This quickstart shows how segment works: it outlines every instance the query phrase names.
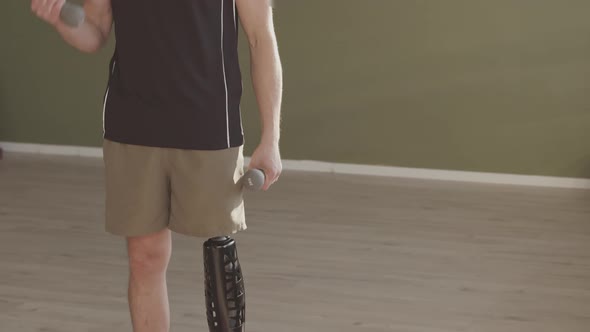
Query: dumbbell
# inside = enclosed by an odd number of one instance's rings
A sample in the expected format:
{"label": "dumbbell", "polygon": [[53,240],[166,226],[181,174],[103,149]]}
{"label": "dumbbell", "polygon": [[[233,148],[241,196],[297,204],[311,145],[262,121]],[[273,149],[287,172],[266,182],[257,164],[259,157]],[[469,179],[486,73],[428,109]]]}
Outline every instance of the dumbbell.
{"label": "dumbbell", "polygon": [[240,180],[241,184],[244,188],[252,191],[256,191],[260,190],[263,186],[265,181],[265,175],[263,171],[259,169],[250,169],[242,176]]}
{"label": "dumbbell", "polygon": [[85,13],[83,7],[77,4],[69,2],[65,2],[60,12],[60,17],[63,22],[67,25],[73,28],[79,27],[83,23],[85,19]]}

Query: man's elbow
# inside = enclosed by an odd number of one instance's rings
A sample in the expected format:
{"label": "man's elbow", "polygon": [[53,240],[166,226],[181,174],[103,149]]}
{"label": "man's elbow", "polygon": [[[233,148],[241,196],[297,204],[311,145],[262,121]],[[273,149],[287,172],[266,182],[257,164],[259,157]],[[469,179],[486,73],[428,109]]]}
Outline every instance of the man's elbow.
{"label": "man's elbow", "polygon": [[265,49],[270,48],[275,48],[277,43],[274,35],[269,33],[258,33],[249,38],[249,45],[251,50]]}
{"label": "man's elbow", "polygon": [[99,52],[101,48],[99,47],[93,47],[85,46],[87,47],[82,47],[78,48],[79,51],[86,54],[95,54]]}
{"label": "man's elbow", "polygon": [[94,54],[99,52],[104,46],[107,43],[103,40],[97,40],[97,41],[93,43],[89,43],[82,45],[81,44],[79,48],[78,46],[78,50],[84,53],[90,54]]}

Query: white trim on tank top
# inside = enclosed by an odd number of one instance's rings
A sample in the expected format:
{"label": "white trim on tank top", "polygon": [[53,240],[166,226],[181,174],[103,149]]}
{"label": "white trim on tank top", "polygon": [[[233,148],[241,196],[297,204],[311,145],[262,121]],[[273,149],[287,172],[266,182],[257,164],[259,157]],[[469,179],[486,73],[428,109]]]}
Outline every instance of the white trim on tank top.
{"label": "white trim on tank top", "polygon": [[[110,81],[108,85],[107,83],[107,89],[105,95],[105,97],[103,103],[103,114],[102,118],[103,126],[103,136],[106,135],[106,131],[105,116],[107,103],[110,89]],[[109,81],[114,73],[116,65],[116,61],[113,61],[113,67],[111,71],[111,73],[109,77]]]}
{"label": "white trim on tank top", "polygon": [[228,149],[231,146],[230,141],[229,112],[229,100],[228,92],[227,79],[225,67],[224,44],[224,4],[225,0],[221,0],[221,45],[222,65],[224,80],[225,93],[226,115],[227,140]]}

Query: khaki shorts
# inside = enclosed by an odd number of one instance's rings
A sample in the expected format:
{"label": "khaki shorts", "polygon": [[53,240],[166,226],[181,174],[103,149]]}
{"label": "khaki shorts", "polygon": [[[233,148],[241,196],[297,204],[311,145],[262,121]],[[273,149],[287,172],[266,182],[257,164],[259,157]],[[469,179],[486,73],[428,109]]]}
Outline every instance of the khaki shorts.
{"label": "khaki shorts", "polygon": [[161,148],[122,144],[105,139],[103,147],[106,181],[106,231],[113,234],[127,236],[142,236],[168,228],[176,232],[192,236],[209,237],[229,235],[246,229],[242,189],[236,184],[244,172],[243,167],[244,162],[242,147],[231,148],[222,150],[202,151]]}

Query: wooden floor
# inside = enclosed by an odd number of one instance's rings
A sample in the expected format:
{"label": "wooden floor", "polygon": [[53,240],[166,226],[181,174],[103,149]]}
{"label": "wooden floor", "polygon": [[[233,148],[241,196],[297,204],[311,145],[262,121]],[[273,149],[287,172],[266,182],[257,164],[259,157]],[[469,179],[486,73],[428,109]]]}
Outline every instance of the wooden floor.
{"label": "wooden floor", "polygon": [[[586,191],[562,190],[287,172],[271,192],[247,194],[249,230],[237,236],[246,282],[248,332],[452,332],[590,332],[590,193]],[[102,162],[98,159],[17,155],[9,153],[0,164],[0,332],[131,332],[126,301],[127,266],[123,240],[103,232],[103,187]],[[201,245],[203,240],[175,234],[173,260],[168,274],[172,312],[172,332],[207,332],[204,311]]]}

